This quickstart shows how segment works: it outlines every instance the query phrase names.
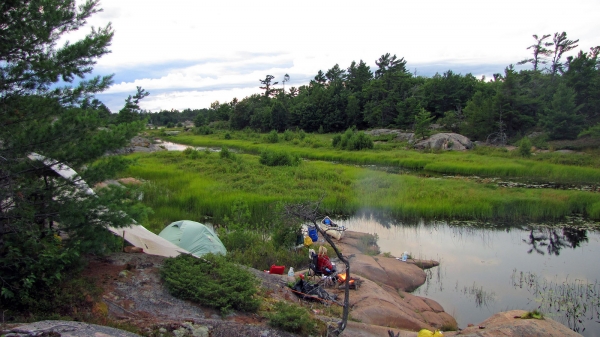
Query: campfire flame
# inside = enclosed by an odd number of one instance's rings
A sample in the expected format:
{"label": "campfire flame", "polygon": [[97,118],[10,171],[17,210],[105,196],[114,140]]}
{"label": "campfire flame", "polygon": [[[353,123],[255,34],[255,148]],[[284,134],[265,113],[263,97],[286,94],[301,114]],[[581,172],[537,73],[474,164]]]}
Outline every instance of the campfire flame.
{"label": "campfire flame", "polygon": [[[338,279],[339,283],[343,283],[345,282],[347,277],[346,273],[342,273],[344,274],[338,274]],[[354,285],[354,279],[351,278],[349,282],[351,286],[353,283]]]}

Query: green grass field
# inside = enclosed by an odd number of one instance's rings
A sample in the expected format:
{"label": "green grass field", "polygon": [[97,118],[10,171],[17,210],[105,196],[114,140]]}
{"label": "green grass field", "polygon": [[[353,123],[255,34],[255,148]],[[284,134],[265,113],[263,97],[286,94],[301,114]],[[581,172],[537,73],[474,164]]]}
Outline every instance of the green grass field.
{"label": "green grass field", "polygon": [[228,133],[232,139],[226,139],[223,132],[205,136],[185,134],[163,138],[170,141],[194,146],[215,147],[225,146],[248,153],[255,154],[264,149],[271,149],[296,155],[305,159],[365,165],[393,166],[436,174],[452,174],[523,179],[538,182],[550,182],[568,184],[600,184],[600,157],[597,153],[585,154],[541,153],[529,158],[523,158],[514,153],[486,148],[480,148],[474,151],[464,152],[451,152],[427,153],[403,149],[405,144],[391,143],[377,144],[374,150],[366,151],[347,151],[334,149],[331,145],[332,134],[309,134],[300,139],[297,133],[293,133],[286,142],[281,135],[278,143],[267,143],[265,135],[241,131]]}
{"label": "green grass field", "polygon": [[[350,215],[362,210],[383,212],[397,218],[456,219],[529,219],[534,220],[555,219],[574,213],[581,213],[593,219],[600,219],[600,194],[591,192],[542,189],[504,188],[491,184],[479,183],[463,179],[444,179],[405,174],[394,174],[348,164],[357,161],[333,160],[338,163],[318,160],[303,161],[299,166],[270,167],[260,164],[256,154],[236,154],[231,158],[223,158],[219,154],[199,151],[192,155],[176,152],[139,153],[128,156],[136,159],[137,164],[120,174],[144,179],[144,202],[155,210],[150,219],[149,229],[158,231],[172,221],[183,219],[203,221],[209,217],[211,222],[218,223],[231,214],[231,205],[238,200],[243,200],[251,211],[253,223],[268,219],[277,202],[290,203],[318,199],[324,194],[323,206],[331,213]],[[413,155],[416,162],[420,157],[430,161],[427,165],[435,166],[439,172],[448,167],[465,174],[484,171],[492,173],[504,170],[508,174],[520,170],[538,174],[546,173],[549,166],[554,174],[566,173],[571,166],[540,163],[516,159],[502,165],[501,158],[469,154],[445,155],[443,160],[435,160],[436,154],[424,154],[408,151],[402,151]],[[378,164],[399,154],[380,152],[354,153],[318,148],[302,149],[314,157],[336,154],[341,158],[351,159],[355,156],[365,159],[362,164]],[[209,145],[210,138],[196,137],[180,137],[198,145]],[[499,167],[490,168],[477,161],[480,156]],[[288,145],[278,143],[271,147],[286,151]],[[587,167],[579,167],[582,171],[597,174],[597,170]],[[250,141],[238,141],[243,146],[250,146]],[[235,140],[226,143],[233,148]]]}

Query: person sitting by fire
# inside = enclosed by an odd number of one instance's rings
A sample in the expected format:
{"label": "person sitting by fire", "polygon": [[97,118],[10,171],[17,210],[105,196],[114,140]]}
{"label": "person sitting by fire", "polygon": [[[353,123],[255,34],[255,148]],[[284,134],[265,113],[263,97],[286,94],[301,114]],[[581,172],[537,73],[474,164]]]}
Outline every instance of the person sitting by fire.
{"label": "person sitting by fire", "polygon": [[318,257],[317,270],[320,272],[324,275],[330,275],[336,272],[335,265],[332,264],[328,256],[327,255],[327,250],[325,246],[320,246],[319,249]]}

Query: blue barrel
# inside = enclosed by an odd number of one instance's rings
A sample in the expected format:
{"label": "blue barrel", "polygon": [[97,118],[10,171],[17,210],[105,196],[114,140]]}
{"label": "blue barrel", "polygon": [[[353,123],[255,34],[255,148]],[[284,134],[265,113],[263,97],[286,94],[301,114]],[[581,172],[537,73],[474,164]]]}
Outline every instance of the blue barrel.
{"label": "blue barrel", "polygon": [[310,238],[311,238],[313,242],[317,242],[318,240],[318,235],[317,231],[315,227],[311,226],[312,227],[308,227],[308,234]]}

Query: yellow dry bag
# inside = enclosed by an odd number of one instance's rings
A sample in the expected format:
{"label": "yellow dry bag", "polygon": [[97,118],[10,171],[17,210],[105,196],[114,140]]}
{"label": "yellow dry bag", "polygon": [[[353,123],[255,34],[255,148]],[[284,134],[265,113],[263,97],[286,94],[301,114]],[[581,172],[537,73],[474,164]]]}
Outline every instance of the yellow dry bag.
{"label": "yellow dry bag", "polygon": [[420,330],[417,337],[443,337],[443,335],[439,330],[435,330],[435,332],[433,332],[427,329],[424,329]]}

